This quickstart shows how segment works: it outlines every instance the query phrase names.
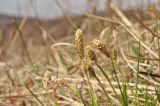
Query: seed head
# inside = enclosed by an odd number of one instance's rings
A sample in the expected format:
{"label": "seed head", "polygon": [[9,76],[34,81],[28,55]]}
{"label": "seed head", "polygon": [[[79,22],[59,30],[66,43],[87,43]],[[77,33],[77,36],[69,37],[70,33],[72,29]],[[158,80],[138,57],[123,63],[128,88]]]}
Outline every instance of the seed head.
{"label": "seed head", "polygon": [[68,81],[64,79],[60,79],[58,82],[58,84],[64,85],[65,86],[69,85],[69,82]]}
{"label": "seed head", "polygon": [[118,50],[114,49],[113,55],[113,59],[116,60],[117,60],[118,54]]}
{"label": "seed head", "polygon": [[93,40],[93,45],[97,46],[95,47],[98,48],[99,51],[103,53],[109,57],[110,56],[109,51],[105,45],[106,44],[104,44],[98,40],[96,39]]}
{"label": "seed head", "polygon": [[83,59],[84,55],[83,43],[82,34],[82,30],[81,29],[77,29],[76,33],[75,34],[75,47],[76,45],[77,52],[80,58]]}
{"label": "seed head", "polygon": [[95,72],[93,67],[91,66],[87,60],[83,60],[82,62],[84,70],[87,72],[88,72],[92,75],[95,76]]}
{"label": "seed head", "polygon": [[54,88],[54,92],[55,90],[56,92],[57,88],[64,87],[64,86],[69,87],[69,82],[65,79],[59,79],[56,86]]}
{"label": "seed head", "polygon": [[48,83],[51,79],[51,72],[50,71],[46,71],[43,78],[42,83],[44,88],[47,89],[48,85]]}
{"label": "seed head", "polygon": [[88,54],[91,60],[93,61],[97,61],[97,58],[95,52],[92,50],[91,46],[87,46],[87,48]]}

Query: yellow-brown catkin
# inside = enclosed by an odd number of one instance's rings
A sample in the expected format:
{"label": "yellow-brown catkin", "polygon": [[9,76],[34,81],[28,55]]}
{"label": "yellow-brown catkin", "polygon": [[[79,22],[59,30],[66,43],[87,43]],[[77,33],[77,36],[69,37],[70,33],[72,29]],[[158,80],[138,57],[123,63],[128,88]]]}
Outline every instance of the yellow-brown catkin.
{"label": "yellow-brown catkin", "polygon": [[110,57],[109,51],[105,45],[106,44],[104,44],[98,40],[96,39],[93,40],[93,45],[95,45],[98,49],[100,51],[109,57]]}
{"label": "yellow-brown catkin", "polygon": [[82,62],[84,70],[87,72],[89,72],[91,75],[96,76],[95,73],[94,69],[89,63],[87,60],[83,60]]}
{"label": "yellow-brown catkin", "polygon": [[78,54],[81,59],[85,58],[84,57],[84,52],[83,43],[82,34],[83,34],[81,29],[77,29],[76,33],[75,34],[75,44],[77,51]]}
{"label": "yellow-brown catkin", "polygon": [[92,61],[97,61],[97,58],[95,53],[92,49],[90,45],[88,46],[87,47],[87,51],[89,56]]}
{"label": "yellow-brown catkin", "polygon": [[69,82],[68,81],[64,79],[60,79],[58,82],[58,84],[66,86],[70,85],[69,84]]}
{"label": "yellow-brown catkin", "polygon": [[43,78],[42,83],[44,88],[47,89],[48,85],[48,83],[51,79],[51,72],[50,71],[46,71]]}
{"label": "yellow-brown catkin", "polygon": [[114,51],[113,55],[114,53],[113,58],[115,60],[117,60],[118,54],[118,50],[114,50]]}

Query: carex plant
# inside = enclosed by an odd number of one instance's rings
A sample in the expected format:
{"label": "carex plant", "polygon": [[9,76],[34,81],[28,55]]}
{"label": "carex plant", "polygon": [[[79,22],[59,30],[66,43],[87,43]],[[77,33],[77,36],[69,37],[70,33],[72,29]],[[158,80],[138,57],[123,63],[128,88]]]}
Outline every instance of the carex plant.
{"label": "carex plant", "polygon": [[[92,40],[88,45],[84,45],[83,42],[83,31],[81,29],[77,29],[76,33],[75,34],[75,46],[78,54],[80,58],[80,64],[83,68],[83,74],[85,74],[88,80],[90,88],[93,92],[93,89],[92,84],[91,84],[89,75],[93,76],[98,82],[99,85],[103,92],[102,92],[105,96],[107,101],[111,104],[112,104],[111,100],[112,100],[111,96],[109,94],[106,90],[105,87],[100,79],[100,78],[97,73],[95,69],[93,68],[96,67],[100,70],[102,74],[108,82],[112,89],[116,97],[121,103],[120,98],[115,89],[115,88],[111,82],[111,81],[105,70],[99,63],[96,54],[95,50],[97,50],[101,52],[103,54],[108,58],[111,58],[112,64],[114,68],[114,62],[113,62],[116,56],[115,52],[111,53],[110,49],[103,43],[100,40],[96,39]],[[116,78],[118,82],[118,78],[116,76]],[[96,96],[94,95],[93,95],[91,96]],[[92,62],[93,64],[90,63]],[[123,96],[122,97],[123,99]]]}

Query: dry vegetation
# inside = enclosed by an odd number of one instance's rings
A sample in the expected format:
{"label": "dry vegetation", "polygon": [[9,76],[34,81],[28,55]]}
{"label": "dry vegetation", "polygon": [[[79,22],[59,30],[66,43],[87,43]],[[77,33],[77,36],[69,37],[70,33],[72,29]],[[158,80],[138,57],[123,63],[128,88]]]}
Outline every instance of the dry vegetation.
{"label": "dry vegetation", "polygon": [[[25,32],[26,18],[25,18],[20,22],[12,21],[13,26],[15,26],[13,31],[8,38],[4,38],[3,28],[1,31],[1,57],[0,68],[1,72],[0,77],[0,106],[77,106],[133,106],[160,106],[160,48],[160,12],[154,5],[144,12],[143,19],[139,11],[133,12],[131,10],[129,15],[125,15],[120,9],[111,3],[109,9],[112,14],[100,16],[94,7],[93,8],[92,14],[84,14],[84,17],[72,19],[67,16],[66,20],[71,24],[63,28],[61,24],[60,27],[55,27],[49,30],[45,27],[42,22],[37,22],[35,26],[37,30],[32,29],[31,33]],[[58,37],[55,40],[55,35],[62,34],[68,36]],[[38,30],[37,36],[32,37],[32,34]]]}

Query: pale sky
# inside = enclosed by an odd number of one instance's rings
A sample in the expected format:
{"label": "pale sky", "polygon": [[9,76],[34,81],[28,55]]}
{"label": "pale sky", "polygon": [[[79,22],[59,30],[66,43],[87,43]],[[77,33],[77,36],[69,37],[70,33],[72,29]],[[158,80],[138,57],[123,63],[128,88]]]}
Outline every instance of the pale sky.
{"label": "pale sky", "polygon": [[[63,16],[63,14],[62,12],[54,1],[55,0],[0,0],[0,15],[14,16],[18,16],[25,17],[23,16],[35,17],[33,18],[37,17],[41,19],[55,19],[59,17]],[[91,9],[90,8],[88,0],[60,0],[64,5],[64,6],[70,10],[74,10],[74,12],[68,11],[66,12],[73,15],[78,14],[85,12],[87,12]],[[147,5],[150,3],[157,3],[155,2],[159,0],[113,0],[116,5],[118,3],[115,1],[123,1],[123,4],[121,5],[123,9],[134,8],[138,6],[140,7],[142,2],[145,4],[143,5]],[[98,0],[97,6],[100,11],[105,9],[105,0]],[[95,1],[97,0],[93,0],[91,1]],[[78,12],[75,12],[76,11]]]}

